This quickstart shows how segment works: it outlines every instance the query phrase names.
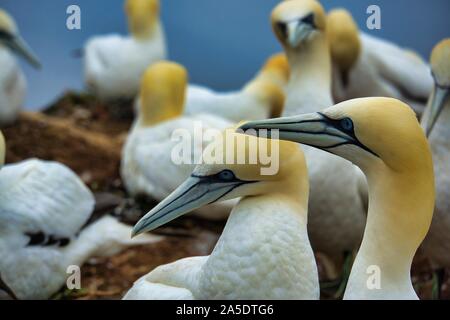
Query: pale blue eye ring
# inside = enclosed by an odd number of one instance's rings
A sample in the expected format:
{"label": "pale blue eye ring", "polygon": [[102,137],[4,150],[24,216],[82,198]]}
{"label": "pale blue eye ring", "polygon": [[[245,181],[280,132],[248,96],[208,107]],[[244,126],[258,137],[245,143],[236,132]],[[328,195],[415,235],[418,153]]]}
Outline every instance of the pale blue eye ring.
{"label": "pale blue eye ring", "polygon": [[354,127],[353,122],[350,118],[347,117],[340,120],[340,126],[346,131],[352,131]]}
{"label": "pale blue eye ring", "polygon": [[231,181],[235,179],[235,175],[234,174],[231,170],[222,170],[218,175],[219,179],[225,181]]}

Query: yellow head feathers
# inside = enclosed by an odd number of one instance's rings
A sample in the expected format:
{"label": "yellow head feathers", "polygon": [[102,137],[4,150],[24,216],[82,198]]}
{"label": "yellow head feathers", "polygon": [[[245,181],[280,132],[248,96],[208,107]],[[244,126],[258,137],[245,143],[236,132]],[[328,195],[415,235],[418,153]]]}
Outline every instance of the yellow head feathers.
{"label": "yellow head feathers", "polygon": [[18,33],[18,29],[16,24],[13,18],[5,11],[1,9],[0,10],[0,31],[3,31],[9,34],[10,34],[14,35]]}
{"label": "yellow head feathers", "polygon": [[163,61],[151,65],[145,72],[142,78],[141,84],[140,99],[141,106],[140,115],[141,125],[153,125],[180,116],[183,112],[185,100],[186,89],[188,81],[188,73],[184,67],[174,62]]}
{"label": "yellow head feathers", "polygon": [[450,87],[450,38],[448,38],[443,40],[433,48],[430,60],[431,66],[437,85],[444,87]]}
{"label": "yellow head feathers", "polygon": [[[396,99],[388,98],[360,98],[346,101],[324,110],[325,114],[334,119],[341,119],[348,116],[353,122],[355,135],[362,144],[377,154],[382,161],[389,167],[398,172],[403,172],[425,170],[432,169],[431,154],[427,140],[414,112],[408,105]],[[354,159],[349,159],[355,162],[358,161]]]}
{"label": "yellow head feathers", "polygon": [[[309,186],[307,169],[304,154],[297,144],[287,141],[266,139],[235,132],[235,128],[230,128],[217,138],[204,152],[203,157],[205,164],[200,165],[194,170],[194,174],[203,175],[209,175],[226,170],[231,170],[237,178],[246,181],[251,181],[260,182],[257,184],[251,184],[251,189],[246,193],[239,194],[241,196],[256,195],[274,193],[293,193],[296,198],[301,194],[302,200],[307,205]],[[219,159],[220,164],[213,164],[209,157],[212,153],[214,159]],[[267,168],[270,166],[279,170],[264,171],[263,168]],[[268,156],[270,156],[272,163],[268,164]]]}
{"label": "yellow head feathers", "polygon": [[286,55],[283,53],[277,53],[268,58],[265,64],[262,69],[262,73],[269,75],[267,76],[272,76],[272,80],[279,82],[280,85],[286,85],[289,79],[290,73],[290,69],[288,61]]}
{"label": "yellow head feathers", "polygon": [[160,7],[159,0],[126,0],[125,5],[125,11],[127,15],[128,19],[128,23],[130,32],[138,39],[147,37],[151,35],[159,19]]}
{"label": "yellow head feathers", "polygon": [[359,30],[357,25],[350,13],[344,9],[337,9],[330,11],[327,17],[327,34],[329,41],[331,55],[333,60],[342,72],[347,72],[351,69],[358,59],[361,51],[361,42],[359,36]]}

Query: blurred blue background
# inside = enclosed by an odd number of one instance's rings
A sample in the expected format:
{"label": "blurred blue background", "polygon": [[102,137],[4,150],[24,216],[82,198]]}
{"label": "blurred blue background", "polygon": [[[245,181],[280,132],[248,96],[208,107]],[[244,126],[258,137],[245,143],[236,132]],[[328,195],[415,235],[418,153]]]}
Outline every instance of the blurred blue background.
{"label": "blurred blue background", "polygon": [[[189,69],[191,82],[205,84],[219,90],[237,89],[257,71],[267,56],[281,49],[272,33],[269,22],[270,12],[279,0],[161,0],[162,12],[162,19],[166,32],[170,58],[183,64]],[[31,109],[36,109],[46,105],[68,89],[83,89],[81,60],[71,56],[74,50],[82,48],[84,43],[90,36],[114,32],[123,34],[127,33],[126,20],[123,11],[123,0],[1,0],[0,6],[10,12],[15,18],[23,36],[39,56],[43,64],[42,71],[36,71],[21,61],[29,82],[29,90],[26,106]],[[416,50],[427,59],[432,48],[442,38],[450,36],[450,0],[435,0],[431,1],[419,0],[321,0],[322,4],[328,9],[335,7],[344,7],[350,10],[361,28],[366,32],[367,7],[372,4],[380,5],[382,16],[382,29],[369,32],[375,35],[395,41],[399,44]],[[66,30],[66,8],[72,4],[80,5],[82,15],[82,30]]]}

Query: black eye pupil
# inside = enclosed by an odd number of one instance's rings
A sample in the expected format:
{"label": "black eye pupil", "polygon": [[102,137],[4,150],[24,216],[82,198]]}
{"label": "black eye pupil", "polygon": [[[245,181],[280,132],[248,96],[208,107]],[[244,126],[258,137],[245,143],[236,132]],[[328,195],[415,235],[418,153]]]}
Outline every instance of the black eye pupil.
{"label": "black eye pupil", "polygon": [[314,14],[310,13],[312,14],[310,14],[301,20],[303,21],[303,22],[312,26],[314,26]]}
{"label": "black eye pupil", "polygon": [[351,131],[353,128],[353,123],[351,119],[349,118],[345,118],[341,120],[341,126],[344,130],[349,131]]}
{"label": "black eye pupil", "polygon": [[228,170],[223,170],[225,171],[220,172],[219,177],[221,180],[227,180],[227,181],[235,179],[234,178],[234,176],[233,172],[232,172]]}
{"label": "black eye pupil", "polygon": [[278,25],[277,26],[279,30],[283,37],[287,37],[287,27],[285,23],[280,22],[276,24]]}

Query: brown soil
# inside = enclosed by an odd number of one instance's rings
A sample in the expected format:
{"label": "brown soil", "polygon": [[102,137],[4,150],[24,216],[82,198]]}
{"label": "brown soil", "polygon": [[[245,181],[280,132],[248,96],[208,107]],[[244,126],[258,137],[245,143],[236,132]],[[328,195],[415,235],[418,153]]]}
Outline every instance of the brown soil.
{"label": "brown soil", "polygon": [[[7,143],[7,162],[11,163],[32,157],[62,162],[75,171],[90,187],[95,193],[97,201],[97,212],[115,213],[125,222],[132,224],[156,203],[140,200],[129,199],[123,189],[119,174],[120,156],[122,144],[131,123],[132,105],[130,101],[108,106],[87,95],[81,95],[69,92],[43,113],[23,113],[16,124],[3,130]],[[215,223],[191,217],[183,217],[162,228],[157,232],[166,236],[164,240],[152,245],[130,248],[111,258],[92,259],[82,267],[82,281],[83,289],[77,292],[62,290],[53,297],[57,299],[120,299],[134,281],[157,266],[185,257],[209,254],[214,246],[225,223]],[[425,258],[416,257],[413,268],[413,282],[421,298],[430,299],[432,295],[433,274]],[[440,291],[441,298],[450,299],[450,271],[446,271],[445,282]],[[324,292],[323,298],[333,298],[335,287],[330,294]],[[323,267],[319,265],[319,270],[323,277]]]}

